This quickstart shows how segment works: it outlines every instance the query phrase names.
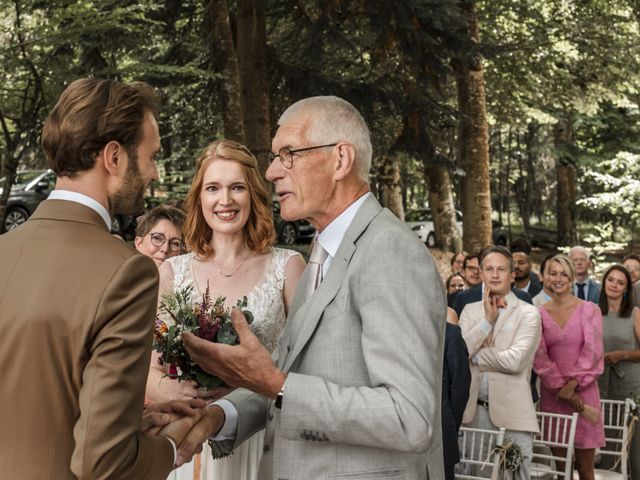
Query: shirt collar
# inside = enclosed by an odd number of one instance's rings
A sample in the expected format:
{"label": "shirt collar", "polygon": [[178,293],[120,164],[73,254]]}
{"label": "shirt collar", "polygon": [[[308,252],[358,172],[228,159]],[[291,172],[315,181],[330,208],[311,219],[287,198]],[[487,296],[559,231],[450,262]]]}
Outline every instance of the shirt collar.
{"label": "shirt collar", "polygon": [[56,190],[51,191],[48,197],[49,200],[64,200],[82,204],[90,208],[98,213],[106,224],[108,229],[111,229],[111,218],[106,208],[96,200],[86,195],[76,192],[56,189]]}
{"label": "shirt collar", "polygon": [[322,232],[318,234],[317,240],[332,259],[336,254],[339,247],[345,235],[357,212],[366,199],[373,193],[367,192],[353,203],[327,226]]}

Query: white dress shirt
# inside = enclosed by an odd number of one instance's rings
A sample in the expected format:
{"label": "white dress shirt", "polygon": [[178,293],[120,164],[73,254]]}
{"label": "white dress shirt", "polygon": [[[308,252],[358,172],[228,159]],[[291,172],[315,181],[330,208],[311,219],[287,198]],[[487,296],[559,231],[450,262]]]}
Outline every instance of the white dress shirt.
{"label": "white dress shirt", "polygon": [[82,204],[90,208],[98,213],[104,221],[109,230],[111,227],[111,216],[104,206],[94,199],[86,195],[76,192],[56,189],[50,192],[47,200],[64,200]]}
{"label": "white dress shirt", "polygon": [[[326,259],[322,267],[323,278],[324,278],[341,243],[358,210],[368,197],[373,194],[367,192],[353,203],[317,235],[317,240],[323,248],[328,254]],[[237,418],[238,414],[234,405],[227,400],[222,399],[210,404],[219,406],[224,410],[225,416],[225,421],[218,434],[211,438],[215,441],[227,440],[235,438],[237,434]]]}

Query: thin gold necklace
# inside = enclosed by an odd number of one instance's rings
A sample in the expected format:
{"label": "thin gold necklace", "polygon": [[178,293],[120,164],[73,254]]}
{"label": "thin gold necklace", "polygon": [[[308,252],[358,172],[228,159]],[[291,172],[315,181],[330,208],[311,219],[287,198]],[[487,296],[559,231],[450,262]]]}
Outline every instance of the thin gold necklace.
{"label": "thin gold necklace", "polygon": [[230,278],[237,273],[247,260],[248,258],[252,256],[252,255],[251,251],[236,268],[232,272],[228,274],[224,272],[214,263],[214,267],[215,267],[219,274],[226,278]]}

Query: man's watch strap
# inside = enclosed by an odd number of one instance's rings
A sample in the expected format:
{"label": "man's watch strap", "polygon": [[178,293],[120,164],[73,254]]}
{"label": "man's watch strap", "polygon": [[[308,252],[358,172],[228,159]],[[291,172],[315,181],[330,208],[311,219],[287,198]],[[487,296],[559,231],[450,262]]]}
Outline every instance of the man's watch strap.
{"label": "man's watch strap", "polygon": [[274,402],[274,406],[279,409],[283,408],[282,407],[282,403],[284,395],[284,385],[282,389],[282,390],[277,394]]}

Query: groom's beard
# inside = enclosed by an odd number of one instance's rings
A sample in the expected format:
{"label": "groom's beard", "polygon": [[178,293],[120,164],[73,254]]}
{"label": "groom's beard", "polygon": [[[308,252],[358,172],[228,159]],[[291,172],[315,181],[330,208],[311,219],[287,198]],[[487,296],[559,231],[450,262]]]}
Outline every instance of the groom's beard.
{"label": "groom's beard", "polygon": [[137,161],[137,155],[134,154],[129,157],[129,163],[126,177],[120,190],[116,192],[110,200],[111,213],[116,214],[137,215],[144,212],[144,193],[147,187],[140,173]]}

